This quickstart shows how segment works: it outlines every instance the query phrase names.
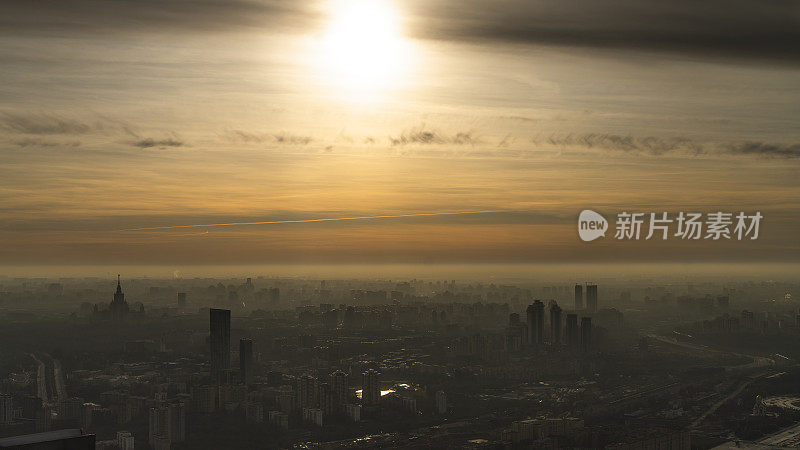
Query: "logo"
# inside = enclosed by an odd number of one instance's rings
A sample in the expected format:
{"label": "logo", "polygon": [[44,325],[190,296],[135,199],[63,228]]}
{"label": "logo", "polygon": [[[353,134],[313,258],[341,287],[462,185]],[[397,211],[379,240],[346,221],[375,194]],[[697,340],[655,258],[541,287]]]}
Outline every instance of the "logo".
{"label": "logo", "polygon": [[608,228],[608,222],[603,216],[598,213],[591,210],[583,210],[580,214],[578,220],[578,232],[581,239],[587,242],[592,241],[600,237],[605,237],[605,233]]}
{"label": "logo", "polygon": [[[623,211],[617,214],[613,239],[620,240],[648,240],[655,239],[666,240],[671,237],[686,240],[755,240],[759,237],[761,220],[765,217],[757,210],[753,215],[742,211],[737,213],[720,211],[703,213],[699,212],[682,212],[672,213],[664,211],[658,213],[632,212]],[[583,210],[578,217],[578,230],[580,238],[587,243],[600,237],[604,237],[609,225],[602,215],[591,210]]]}

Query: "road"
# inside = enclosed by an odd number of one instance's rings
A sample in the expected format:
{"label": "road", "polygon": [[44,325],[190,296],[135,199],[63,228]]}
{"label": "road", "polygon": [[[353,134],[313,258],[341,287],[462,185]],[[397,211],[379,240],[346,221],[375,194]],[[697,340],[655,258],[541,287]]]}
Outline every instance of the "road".
{"label": "road", "polygon": [[38,359],[35,354],[29,354],[32,358],[37,364],[37,396],[46,402],[49,401],[49,396],[47,386],[47,369],[45,363]]}
{"label": "road", "polygon": [[733,352],[714,349],[703,345],[680,341],[667,337],[654,334],[647,334],[647,337],[662,342],[688,349],[708,353],[714,353],[738,356],[752,359],[752,362],[746,364],[725,366],[725,371],[736,370],[743,370],[755,368],[772,367],[775,363],[774,359],[753,355],[749,355]]}

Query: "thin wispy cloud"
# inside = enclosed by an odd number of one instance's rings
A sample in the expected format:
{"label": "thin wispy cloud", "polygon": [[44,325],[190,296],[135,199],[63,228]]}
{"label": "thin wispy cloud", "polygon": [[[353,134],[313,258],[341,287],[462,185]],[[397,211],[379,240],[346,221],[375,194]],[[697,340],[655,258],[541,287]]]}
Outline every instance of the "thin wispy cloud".
{"label": "thin wispy cloud", "polygon": [[132,143],[133,146],[141,148],[150,148],[157,147],[161,148],[166,147],[181,147],[185,145],[182,141],[175,139],[171,138],[161,139],[145,138]]}
{"label": "thin wispy cloud", "polygon": [[255,225],[286,224],[299,223],[329,222],[348,221],[371,220],[437,216],[464,215],[484,214],[499,213],[504,212],[499,210],[486,210],[482,211],[453,211],[384,215],[345,217],[286,220],[246,222],[213,223],[209,224],[173,225],[168,226],[146,227],[133,228],[120,230],[121,231],[141,231],[162,230],[192,228],[215,227],[225,227]]}
{"label": "thin wispy cloud", "polygon": [[81,121],[52,114],[34,114],[4,113],[0,115],[0,128],[9,132],[33,135],[79,135],[88,133],[94,128],[90,125]]}

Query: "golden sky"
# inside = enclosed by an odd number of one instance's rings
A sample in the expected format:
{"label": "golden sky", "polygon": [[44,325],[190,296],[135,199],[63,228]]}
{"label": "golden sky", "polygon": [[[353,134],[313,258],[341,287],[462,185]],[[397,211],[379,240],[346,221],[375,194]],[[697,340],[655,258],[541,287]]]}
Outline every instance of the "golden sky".
{"label": "golden sky", "polygon": [[[797,176],[800,165],[800,53],[786,41],[798,42],[798,11],[760,2],[739,2],[714,14],[689,2],[612,2],[600,9],[592,2],[467,1],[457,9],[445,1],[142,1],[138,2],[74,0],[36,3],[8,0],[0,6],[0,264],[214,264],[380,262],[798,261],[800,204]],[[761,211],[765,218],[757,242],[651,242],[579,241],[576,231],[576,215],[587,207],[612,217],[620,211]],[[291,223],[136,230],[131,228],[279,221]],[[401,216],[339,221],[298,222],[307,219]]]}

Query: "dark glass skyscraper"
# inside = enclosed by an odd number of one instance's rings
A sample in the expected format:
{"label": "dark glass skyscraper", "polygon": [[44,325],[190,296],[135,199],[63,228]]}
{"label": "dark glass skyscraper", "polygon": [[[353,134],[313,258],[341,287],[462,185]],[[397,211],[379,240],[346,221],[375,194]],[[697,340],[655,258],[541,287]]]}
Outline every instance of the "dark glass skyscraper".
{"label": "dark glass skyscraper", "polygon": [[590,312],[596,312],[598,308],[598,288],[596,284],[587,284],[586,289],[586,309]]}
{"label": "dark glass skyscraper", "polygon": [[580,339],[580,332],[578,324],[578,314],[567,314],[566,318],[565,335],[566,339],[566,343],[570,349],[575,350],[579,349]]}
{"label": "dark glass skyscraper", "polygon": [[562,309],[556,302],[552,302],[550,306],[550,342],[554,344],[561,344],[562,326]]}
{"label": "dark glass skyscraper", "polygon": [[244,384],[248,385],[252,384],[254,373],[253,348],[253,341],[250,339],[240,339],[239,344],[239,358],[241,379]]}
{"label": "dark glass skyscraper", "polygon": [[541,300],[537,300],[526,309],[528,332],[528,343],[531,345],[538,345],[543,343],[544,313],[544,305]]}
{"label": "dark glass skyscraper", "polygon": [[581,349],[583,352],[587,352],[591,349],[592,345],[592,328],[591,317],[581,317],[580,335],[581,339],[580,338]]}
{"label": "dark glass skyscraper", "polygon": [[211,361],[211,378],[217,381],[221,380],[223,372],[230,370],[230,310],[216,309],[210,309],[210,339]]}
{"label": "dark glass skyscraper", "polygon": [[583,309],[583,286],[580,284],[576,284],[574,288],[574,306],[575,310],[579,310]]}
{"label": "dark glass skyscraper", "polygon": [[365,406],[374,406],[379,404],[381,395],[380,393],[379,380],[379,373],[373,369],[369,369],[362,374],[362,404]]}

